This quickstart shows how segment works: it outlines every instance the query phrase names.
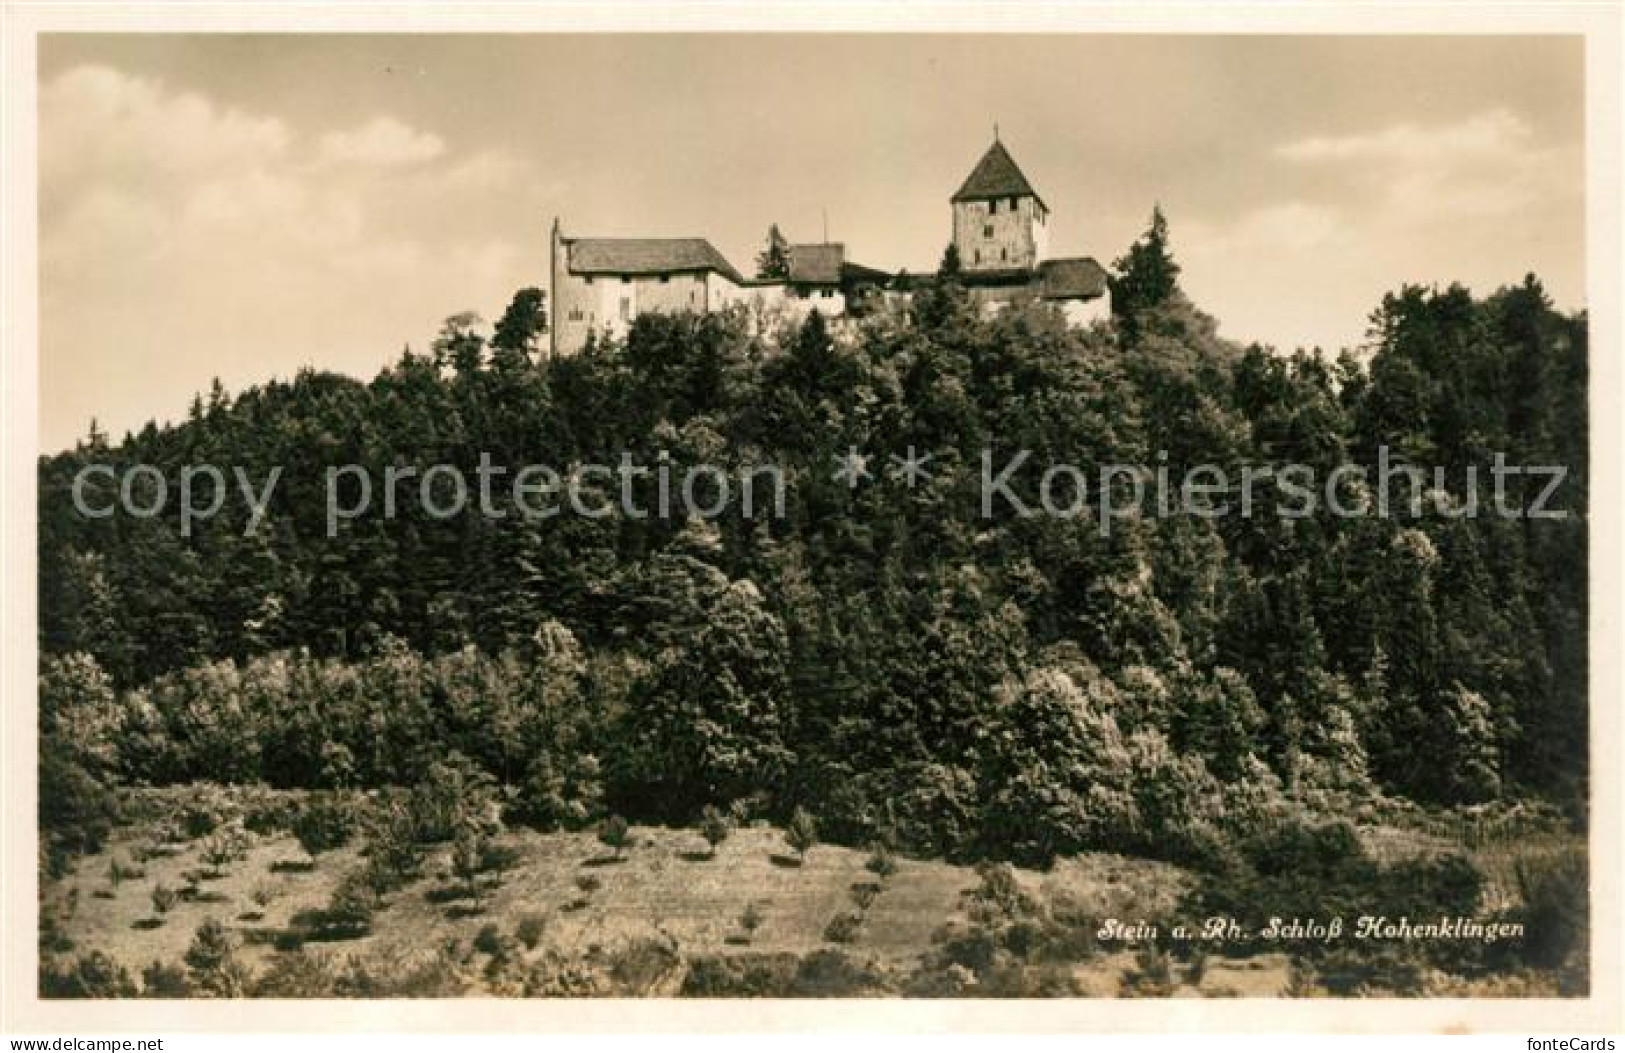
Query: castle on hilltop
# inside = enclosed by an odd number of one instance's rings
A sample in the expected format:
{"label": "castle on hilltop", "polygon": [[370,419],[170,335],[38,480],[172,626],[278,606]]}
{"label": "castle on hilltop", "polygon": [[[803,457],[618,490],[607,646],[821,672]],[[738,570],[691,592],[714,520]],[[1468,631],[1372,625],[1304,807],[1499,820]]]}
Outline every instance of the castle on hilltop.
{"label": "castle on hilltop", "polygon": [[[800,318],[816,310],[827,316],[859,316],[889,302],[902,302],[937,279],[879,270],[848,260],[844,243],[788,244],[784,277],[747,279],[705,238],[568,238],[555,218],[551,239],[551,350],[554,355],[571,354],[583,347],[592,333],[622,336],[640,313],[681,311],[710,312],[741,304]],[[962,284],[988,311],[1031,299],[1053,303],[1075,324],[1086,324],[1111,315],[1105,269],[1089,257],[1049,258],[1048,251],[1050,210],[997,137],[952,198],[952,243],[960,259]]]}

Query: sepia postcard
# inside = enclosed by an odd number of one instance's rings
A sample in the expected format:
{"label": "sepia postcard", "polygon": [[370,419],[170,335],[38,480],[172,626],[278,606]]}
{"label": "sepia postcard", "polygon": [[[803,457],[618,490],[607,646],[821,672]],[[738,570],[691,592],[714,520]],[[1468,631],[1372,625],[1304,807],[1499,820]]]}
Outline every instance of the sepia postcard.
{"label": "sepia postcard", "polygon": [[1245,8],[1030,5],[102,7],[9,4],[6,15],[4,1028],[15,1033],[454,1031],[1618,1031],[1621,1023],[1617,583],[1607,581],[1620,336],[1620,9],[1614,4]]}

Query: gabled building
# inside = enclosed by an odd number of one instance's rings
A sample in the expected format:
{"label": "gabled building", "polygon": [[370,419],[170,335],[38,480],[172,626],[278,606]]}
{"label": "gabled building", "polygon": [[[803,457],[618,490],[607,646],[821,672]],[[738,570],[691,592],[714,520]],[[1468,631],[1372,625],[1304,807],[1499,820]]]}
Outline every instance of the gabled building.
{"label": "gabled building", "polygon": [[949,201],[953,211],[953,243],[959,257],[963,282],[982,303],[995,308],[1027,298],[1054,303],[1076,324],[1085,324],[1111,316],[1106,272],[1092,257],[1049,258],[1050,210],[1000,140],[996,139]]}
{"label": "gabled building", "polygon": [[[796,244],[788,246],[788,276],[774,279],[747,279],[706,239],[567,238],[555,219],[551,239],[551,346],[554,354],[570,354],[584,346],[590,334],[623,335],[639,314],[651,311],[707,312],[738,305],[795,316],[815,311],[830,316],[862,314],[886,294],[903,300],[932,279],[896,275],[849,261],[843,243]],[[1054,303],[1074,323],[1085,324],[1111,316],[1105,270],[1090,257],[1049,258],[1050,209],[997,137],[952,198],[952,242],[959,255],[964,286],[990,311],[1024,300]]]}
{"label": "gabled building", "polygon": [[744,279],[719,251],[704,238],[566,238],[557,219],[552,229],[550,330],[552,353],[565,354],[581,349],[592,332],[623,335],[638,314],[653,311],[709,312],[735,302]]}

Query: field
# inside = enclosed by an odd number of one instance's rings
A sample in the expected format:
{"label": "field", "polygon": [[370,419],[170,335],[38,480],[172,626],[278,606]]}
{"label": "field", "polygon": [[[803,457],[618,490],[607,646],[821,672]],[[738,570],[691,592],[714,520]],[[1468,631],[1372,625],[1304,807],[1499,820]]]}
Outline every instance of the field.
{"label": "field", "polygon": [[[952,960],[977,960],[976,940],[994,933],[991,948],[1016,946],[1027,923],[1051,951],[1021,963],[1043,962],[1042,980],[1022,975],[1039,993],[1094,997],[1148,993],[1192,997],[1272,997],[1295,993],[1293,961],[1287,953],[1220,953],[1148,960],[1135,945],[1094,938],[1104,920],[1167,922],[1200,877],[1167,863],[1094,852],[1061,859],[1046,871],[1008,867],[1009,886],[1001,893],[987,871],[933,860],[895,858],[893,871],[879,876],[870,853],[822,843],[799,855],[782,829],[759,822],[734,828],[713,852],[698,830],[635,825],[618,851],[590,831],[543,833],[511,826],[496,836],[476,877],[458,872],[451,844],[427,847],[416,876],[383,898],[358,930],[335,932],[322,925],[345,881],[367,863],[356,841],[310,857],[292,834],[276,825],[229,823],[214,834],[178,832],[176,819],[193,793],[221,796],[219,787],[127,791],[127,819],[100,848],[42,886],[43,960],[47,969],[99,954],[135,979],[156,963],[184,971],[200,927],[212,921],[222,925],[248,993],[251,979],[318,968],[324,993],[342,972],[404,975],[390,994],[680,994],[698,962],[729,977],[725,993],[778,992],[806,962],[837,963],[839,993],[912,993],[921,975],[955,976]],[[1483,875],[1486,911],[1515,907],[1519,861],[1584,851],[1578,838],[1559,845],[1548,837],[1521,844],[1494,837],[1468,851]],[[1376,824],[1360,831],[1366,853],[1385,864],[1433,856],[1462,845],[1435,830]],[[274,808],[301,807],[302,795],[251,791]],[[614,987],[595,986],[592,970],[619,976]],[[153,891],[174,890],[160,911]],[[235,841],[230,852],[219,852],[222,831]],[[361,992],[379,993],[376,980],[362,979]],[[1518,985],[1478,993],[1525,993]],[[999,972],[985,963],[976,983]],[[1456,994],[1478,990],[1454,980]]]}
{"label": "field", "polygon": [[[713,856],[696,831],[637,826],[619,859],[590,832],[544,834],[512,828],[501,836],[502,872],[486,876],[476,902],[452,873],[448,847],[430,851],[420,878],[389,897],[374,917],[370,934],[321,945],[339,954],[405,961],[431,955],[454,940],[471,946],[489,924],[508,936],[527,918],[542,925],[540,940],[519,952],[532,959],[552,953],[574,958],[650,938],[667,941],[689,958],[708,955],[801,956],[834,945],[825,933],[833,917],[853,910],[853,887],[879,883],[865,867],[866,852],[820,844],[798,860],[777,828],[755,825],[734,830]],[[199,926],[212,917],[233,933],[241,962],[259,973],[288,952],[277,934],[294,931],[328,903],[341,878],[361,861],[353,845],[320,854],[313,864],[290,834],[251,835],[243,856],[211,875],[203,838],[155,846],[147,823],[120,827],[101,852],[81,857],[71,873],[43,889],[44,909],[57,917],[63,955],[99,950],[135,975],[152,962],[181,963]],[[895,869],[863,912],[863,923],[841,946],[852,957],[903,972],[915,966],[946,924],[966,919],[966,899],[981,881],[974,868],[900,858]],[[1100,853],[1063,860],[1049,871],[1016,870],[1021,887],[1043,902],[1069,901],[1091,915],[1131,919],[1165,917],[1189,883],[1188,873],[1167,864]],[[1271,995],[1286,981],[1283,961],[1216,964],[1204,984]],[[1075,972],[1078,992],[1114,996],[1132,953],[1096,954]],[[158,886],[185,891],[161,918],[154,910],[151,891]],[[140,875],[110,879],[114,859]],[[760,921],[748,935],[741,922],[749,909]]]}

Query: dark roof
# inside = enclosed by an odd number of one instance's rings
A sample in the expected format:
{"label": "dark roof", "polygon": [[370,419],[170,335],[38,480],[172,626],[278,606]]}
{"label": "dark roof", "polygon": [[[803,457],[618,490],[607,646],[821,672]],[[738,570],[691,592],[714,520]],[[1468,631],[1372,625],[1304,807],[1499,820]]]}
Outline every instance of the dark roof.
{"label": "dark roof", "polygon": [[569,268],[572,273],[583,274],[643,275],[682,272],[717,271],[737,283],[744,281],[722,254],[703,238],[646,239],[642,238],[577,238],[569,240]]}
{"label": "dark roof", "polygon": [[950,201],[956,202],[1018,196],[1039,197],[1000,141],[995,140]]}
{"label": "dark roof", "polygon": [[843,283],[864,282],[882,284],[889,282],[892,276],[889,272],[851,262],[844,262],[841,267],[841,276]]}
{"label": "dark roof", "polygon": [[1030,268],[1011,268],[1007,267],[994,269],[982,268],[963,270],[959,277],[960,283],[968,287],[976,287],[1030,285],[1035,281],[1035,271]]}
{"label": "dark roof", "polygon": [[788,245],[789,268],[788,279],[791,283],[806,284],[838,284],[841,279],[841,273],[844,260],[844,245],[840,243]]}
{"label": "dark roof", "polygon": [[1042,261],[1038,267],[1037,294],[1046,299],[1091,299],[1103,295],[1107,288],[1107,273],[1093,258],[1067,258]]}

